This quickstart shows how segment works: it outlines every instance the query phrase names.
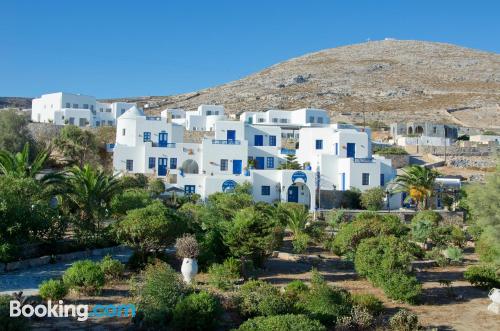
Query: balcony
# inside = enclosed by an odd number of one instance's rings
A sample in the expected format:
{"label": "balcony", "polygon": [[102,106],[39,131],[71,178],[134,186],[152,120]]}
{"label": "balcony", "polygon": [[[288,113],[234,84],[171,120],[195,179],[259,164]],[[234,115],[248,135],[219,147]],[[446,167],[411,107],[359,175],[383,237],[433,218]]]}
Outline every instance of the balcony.
{"label": "balcony", "polygon": [[374,159],[372,158],[353,158],[354,163],[369,163],[373,162]]}
{"label": "balcony", "polygon": [[176,143],[160,143],[152,142],[152,147],[156,147],[169,148],[174,148],[176,147]]}
{"label": "balcony", "polygon": [[290,149],[282,148],[280,151],[281,154],[290,155],[294,155],[296,154],[296,150],[294,149]]}
{"label": "balcony", "polygon": [[233,139],[225,140],[217,140],[213,139],[212,142],[212,144],[216,144],[231,145],[240,145],[241,143],[241,141],[239,140],[231,140]]}
{"label": "balcony", "polygon": [[162,118],[161,117],[153,116],[148,116],[147,115],[146,120],[151,121],[161,121]]}

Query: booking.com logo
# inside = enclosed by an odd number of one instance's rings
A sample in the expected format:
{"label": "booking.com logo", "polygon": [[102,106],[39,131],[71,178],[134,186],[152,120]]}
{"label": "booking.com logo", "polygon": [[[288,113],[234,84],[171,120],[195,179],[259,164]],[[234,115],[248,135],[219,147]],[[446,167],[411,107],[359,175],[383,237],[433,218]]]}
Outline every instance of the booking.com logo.
{"label": "booking.com logo", "polygon": [[96,304],[89,312],[89,305],[83,304],[84,305],[64,304],[63,300],[59,300],[57,304],[53,304],[50,300],[46,304],[40,304],[35,306],[27,304],[23,305],[17,300],[10,300],[10,317],[20,317],[18,316],[31,317],[34,315],[37,317],[53,317],[57,318],[64,317],[77,317],[77,321],[84,321],[91,317],[134,317],[136,313],[136,308],[134,304],[114,304],[104,305]]}

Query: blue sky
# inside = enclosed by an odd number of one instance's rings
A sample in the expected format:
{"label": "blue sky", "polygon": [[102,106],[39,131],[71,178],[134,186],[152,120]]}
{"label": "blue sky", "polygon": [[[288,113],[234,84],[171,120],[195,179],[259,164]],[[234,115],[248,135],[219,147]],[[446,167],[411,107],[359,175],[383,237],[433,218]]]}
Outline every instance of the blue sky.
{"label": "blue sky", "polygon": [[220,84],[240,78],[281,61],[313,51],[388,37],[446,42],[493,52],[500,53],[500,1],[421,0],[405,1],[323,1],[319,0],[299,1],[261,0],[245,1],[180,1],[46,0],[42,1],[0,0],[0,96],[37,96],[45,92],[64,91],[94,95],[101,98],[108,97],[151,95],[166,95],[192,91]]}

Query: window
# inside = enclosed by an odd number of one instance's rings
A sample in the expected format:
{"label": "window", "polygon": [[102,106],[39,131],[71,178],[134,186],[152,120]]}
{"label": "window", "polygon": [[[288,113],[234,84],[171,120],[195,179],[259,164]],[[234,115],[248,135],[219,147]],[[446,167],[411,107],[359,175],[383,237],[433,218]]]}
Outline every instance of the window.
{"label": "window", "polygon": [[384,186],[385,184],[385,176],[384,174],[380,174],[380,186]]}
{"label": "window", "polygon": [[78,108],[78,104],[73,104],[73,108]]}
{"label": "window", "polygon": [[149,157],[149,169],[151,169],[155,168],[155,160],[157,160],[153,157]]}
{"label": "window", "polygon": [[96,121],[96,127],[99,127],[100,125],[100,121]]}
{"label": "window", "polygon": [[370,174],[368,173],[362,173],[362,185],[369,185]]}
{"label": "window", "polygon": [[272,135],[270,135],[269,138],[269,146],[276,146],[276,136]]}
{"label": "window", "polygon": [[338,143],[335,143],[335,155],[338,155]]}
{"label": "window", "polygon": [[184,188],[184,192],[186,195],[190,195],[195,193],[195,185],[185,185]]}
{"label": "window", "polygon": [[133,160],[126,160],[126,170],[129,171],[133,171]]}
{"label": "window", "polygon": [[314,123],[314,116],[309,116],[309,123]]}
{"label": "window", "polygon": [[87,104],[83,104],[83,109],[89,109],[89,105]]}
{"label": "window", "polygon": [[103,108],[102,107],[98,109],[100,110],[98,111],[103,112]]}
{"label": "window", "polygon": [[113,122],[112,121],[108,121],[108,126],[112,126],[113,124]]}
{"label": "window", "polygon": [[254,138],[254,146],[263,146],[263,135],[255,135]]}
{"label": "window", "polygon": [[111,112],[111,108],[106,108],[106,112]]}
{"label": "window", "polygon": [[264,196],[269,196],[270,194],[270,186],[261,186],[261,195]]}
{"label": "window", "polygon": [[264,122],[264,118],[259,118],[258,121],[258,123],[263,123]]}
{"label": "window", "polygon": [[288,121],[289,120],[282,118],[284,119],[280,119],[280,123],[287,123]]}
{"label": "window", "polygon": [[79,126],[82,127],[86,125],[87,125],[87,121],[86,118],[79,118]]}
{"label": "window", "polygon": [[94,111],[94,107],[95,106],[91,105],[90,106],[91,111]]}
{"label": "window", "polygon": [[74,125],[75,118],[74,117],[70,117],[69,119],[69,123],[70,125]]}
{"label": "window", "polygon": [[267,157],[266,162],[267,160],[267,168],[272,168],[270,169],[274,168],[274,157]]}
{"label": "window", "polygon": [[315,143],[316,150],[320,150],[323,149],[323,140],[316,140]]}
{"label": "window", "polygon": [[437,127],[434,126],[433,129],[433,133],[436,134],[437,134]]}
{"label": "window", "polygon": [[126,134],[126,129],[122,129],[122,136],[125,136]]}
{"label": "window", "polygon": [[70,108],[71,106],[71,105],[68,101],[65,105],[65,108]]}
{"label": "window", "polygon": [[143,140],[144,142],[148,142],[151,141],[151,132],[144,132],[143,136]]}
{"label": "window", "polygon": [[176,169],[177,167],[177,158],[171,158],[170,161],[170,168],[172,169]]}
{"label": "window", "polygon": [[228,169],[228,160],[226,159],[221,159],[220,166],[220,170],[223,171],[227,171]]}
{"label": "window", "polygon": [[278,118],[272,118],[272,122],[274,123],[278,123]]}
{"label": "window", "polygon": [[212,112],[208,110],[206,113],[207,116],[212,115]]}
{"label": "window", "polygon": [[125,109],[121,109],[121,114],[124,114],[125,113]]}
{"label": "window", "polygon": [[215,115],[219,115],[219,111],[215,111],[214,113]]}
{"label": "window", "polygon": [[321,124],[323,123],[323,117],[318,117],[317,122]]}

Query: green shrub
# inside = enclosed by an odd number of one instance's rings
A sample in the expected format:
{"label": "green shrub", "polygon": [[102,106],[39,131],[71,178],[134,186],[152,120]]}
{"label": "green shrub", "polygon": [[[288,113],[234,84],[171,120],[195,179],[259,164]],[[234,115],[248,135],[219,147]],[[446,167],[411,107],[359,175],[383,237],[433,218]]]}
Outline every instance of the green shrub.
{"label": "green shrub", "polygon": [[2,243],[4,244],[0,244],[0,262],[5,263],[12,261],[16,254],[16,250],[14,245],[7,243]]}
{"label": "green shrub", "polygon": [[278,289],[270,284],[259,280],[250,280],[242,285],[239,292],[240,302],[240,311],[245,316],[255,316],[260,315],[265,316],[285,314],[290,312],[291,308],[290,304],[285,297],[281,295]]}
{"label": "green shrub", "polygon": [[159,328],[168,324],[172,317],[173,311],[177,303],[184,295],[186,291],[183,281],[180,279],[180,275],[167,264],[157,260],[154,264],[149,264],[141,273],[140,280],[136,279],[132,279],[131,286],[132,292],[135,297],[135,301],[138,305],[138,312],[136,322],[144,322],[145,326],[152,328]]}
{"label": "green shrub", "polygon": [[420,210],[422,211],[418,211],[412,219],[411,222],[414,223],[423,220],[431,221],[436,227],[442,220],[442,216],[438,213],[434,211],[428,210]]}
{"label": "green shrub", "polygon": [[414,240],[420,243],[425,243],[431,236],[434,230],[435,225],[434,224],[431,220],[427,220],[423,219],[425,220],[418,220],[414,222],[412,222],[411,227],[411,235]]}
{"label": "green shrub", "polygon": [[307,316],[301,315],[285,314],[287,315],[282,315],[263,317],[256,317],[248,320],[241,325],[237,330],[240,331],[280,331],[284,330],[289,331],[326,331],[326,328],[318,321],[308,318]]}
{"label": "green shrub", "polygon": [[114,215],[121,216],[125,216],[127,212],[134,209],[138,209],[143,208],[150,204],[151,204],[152,200],[149,193],[145,190],[136,188],[137,189],[129,189],[118,195],[114,196],[111,202],[111,210]]}
{"label": "green shrub", "polygon": [[106,255],[101,261],[100,264],[101,268],[107,279],[112,279],[110,280],[122,278],[125,267],[119,260],[113,259],[110,255]]}
{"label": "green shrub", "polygon": [[453,247],[448,247],[446,250],[446,254],[447,258],[453,262],[457,263],[462,262],[463,258],[463,253],[461,249],[457,247],[455,247],[451,246]]}
{"label": "green shrub", "polygon": [[7,295],[0,295],[0,328],[4,331],[22,331],[31,329],[30,324],[28,318],[22,316],[18,317],[10,317],[10,301],[14,298]]}
{"label": "green shrub", "polygon": [[342,316],[338,321],[336,326],[336,330],[368,330],[374,323],[374,317],[366,308],[358,306],[354,306],[351,311],[350,316]]}
{"label": "green shrub", "polygon": [[473,286],[485,289],[490,289],[496,287],[500,287],[500,278],[497,274],[496,268],[492,265],[480,265],[478,266],[472,266],[468,268],[464,273],[464,278],[472,284]]}
{"label": "green shrub", "polygon": [[310,290],[300,297],[300,300],[295,305],[297,310],[311,318],[318,320],[327,326],[333,326],[340,317],[348,316],[351,310],[352,306],[349,293],[347,291],[334,287],[328,285],[318,272],[313,271]]}
{"label": "green shrub", "polygon": [[427,259],[436,261],[437,264],[442,267],[449,265],[449,261],[442,253],[441,249],[434,247],[433,249],[427,252],[426,251],[425,258]]}
{"label": "green shrub", "polygon": [[382,235],[388,235],[392,234],[398,236],[403,234],[407,231],[405,227],[397,216],[388,215],[382,216],[373,212],[364,212],[357,215],[356,219],[349,223],[342,224],[339,231],[333,241],[333,251],[340,256],[345,256],[350,259],[353,258],[357,247],[362,240],[366,238],[375,237]]}
{"label": "green shrub", "polygon": [[165,192],[165,184],[163,180],[159,178],[155,178],[155,179],[150,180],[148,184],[148,190],[152,195],[156,197],[161,195],[161,194]]}
{"label": "green shrub", "polygon": [[451,241],[453,244],[454,245],[461,248],[464,247],[465,244],[467,240],[466,241],[466,236],[464,231],[459,227],[457,226],[453,226],[451,232],[450,237],[451,235]]}
{"label": "green shrub", "polygon": [[467,228],[466,232],[469,234],[473,241],[478,241],[483,231],[481,227],[476,224],[472,224]]}
{"label": "green shrub", "polygon": [[180,330],[213,330],[217,325],[217,321],[221,314],[222,310],[218,299],[207,292],[202,292],[198,293],[194,293],[187,296],[180,300],[176,305],[173,312],[173,323],[176,328]]}
{"label": "green shrub", "polygon": [[223,264],[214,264],[209,268],[208,273],[208,283],[213,286],[219,289],[224,290],[228,290],[232,289],[235,283],[240,279],[241,263],[240,261],[231,257],[226,259]]}
{"label": "green shrub", "polygon": [[481,262],[490,263],[494,263],[500,266],[500,242],[496,239],[492,229],[488,228],[488,230],[483,232],[480,237],[480,239],[476,242],[475,247],[475,251],[479,254]]}
{"label": "green shrub", "polygon": [[69,289],[73,289],[79,292],[90,295],[99,293],[104,285],[105,283],[105,277],[104,273],[101,269],[100,265],[89,260],[76,261],[72,266],[65,271],[63,275],[63,282]]}
{"label": "green shrub", "polygon": [[362,307],[366,309],[373,315],[379,315],[383,310],[384,309],[382,301],[375,296],[375,295],[363,293],[359,293],[357,294],[353,294],[352,297],[353,305]]}
{"label": "green shrub", "polygon": [[417,315],[405,309],[401,309],[394,315],[390,318],[389,323],[391,330],[398,331],[411,331],[418,330],[419,327]]}
{"label": "green shrub", "polygon": [[384,155],[408,155],[408,153],[404,148],[397,146],[389,146],[387,147],[374,147],[373,153],[375,154]]}
{"label": "green shrub", "polygon": [[310,238],[308,234],[301,232],[299,233],[294,235],[294,239],[292,240],[293,250],[296,253],[302,253],[306,251]]}
{"label": "green shrub", "polygon": [[387,296],[394,299],[409,302],[415,301],[421,291],[421,286],[418,282],[415,277],[407,273],[411,260],[413,256],[412,249],[406,240],[390,236],[382,236],[363,240],[356,251],[355,262],[355,268],[359,275],[368,278],[374,285],[383,289]]}
{"label": "green shrub", "polygon": [[51,279],[42,282],[39,286],[39,293],[41,298],[45,300],[50,300],[55,301],[59,300],[63,298],[67,295],[68,290],[64,283],[60,280]]}
{"label": "green shrub", "polygon": [[366,209],[372,211],[376,211],[381,210],[384,204],[385,192],[383,188],[379,187],[375,187],[367,190],[361,193],[361,205]]}
{"label": "green shrub", "polygon": [[285,293],[286,296],[293,301],[297,300],[300,297],[309,291],[309,287],[303,281],[297,280],[293,280],[293,281],[287,284],[284,289]]}

